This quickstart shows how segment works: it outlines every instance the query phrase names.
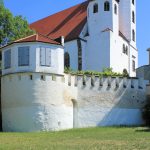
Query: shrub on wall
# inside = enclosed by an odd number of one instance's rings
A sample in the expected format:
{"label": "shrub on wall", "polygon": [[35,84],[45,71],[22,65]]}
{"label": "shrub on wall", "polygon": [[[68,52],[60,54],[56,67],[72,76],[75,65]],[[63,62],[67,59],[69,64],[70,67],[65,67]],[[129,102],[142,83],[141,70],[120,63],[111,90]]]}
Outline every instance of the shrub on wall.
{"label": "shrub on wall", "polygon": [[113,72],[113,69],[111,68],[107,68],[103,69],[103,71],[102,72],[92,71],[75,71],[70,68],[66,68],[65,66],[65,71],[63,72],[67,74],[80,75],[87,75],[88,77],[88,75],[92,76],[92,75],[101,77],[105,76],[103,77],[110,77],[108,76],[115,77],[128,77],[128,74],[122,73],[123,74],[119,73]]}

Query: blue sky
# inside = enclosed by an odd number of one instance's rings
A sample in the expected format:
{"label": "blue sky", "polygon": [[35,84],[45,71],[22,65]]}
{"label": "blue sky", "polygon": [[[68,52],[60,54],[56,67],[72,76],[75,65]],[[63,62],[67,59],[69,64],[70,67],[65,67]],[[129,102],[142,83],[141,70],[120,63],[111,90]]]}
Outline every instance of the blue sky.
{"label": "blue sky", "polygon": [[[4,0],[5,4],[6,7],[15,15],[21,15],[25,17],[28,21],[30,23],[50,15],[64,9],[77,4],[84,1],[85,0]],[[148,54],[146,50],[149,46],[150,48],[150,7],[149,9],[150,4],[150,0],[137,0],[137,47],[139,51],[139,66],[143,65],[148,64]]]}

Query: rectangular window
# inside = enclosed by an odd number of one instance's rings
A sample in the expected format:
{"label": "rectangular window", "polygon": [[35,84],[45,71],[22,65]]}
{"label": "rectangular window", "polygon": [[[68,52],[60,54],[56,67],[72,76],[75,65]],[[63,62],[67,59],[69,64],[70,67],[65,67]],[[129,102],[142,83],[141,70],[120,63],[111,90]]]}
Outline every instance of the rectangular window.
{"label": "rectangular window", "polygon": [[40,51],[40,65],[42,66],[46,66],[50,67],[51,65],[51,49],[49,48],[41,48]]}
{"label": "rectangular window", "polygon": [[4,52],[4,68],[7,69],[11,67],[11,50],[8,50]]}
{"label": "rectangular window", "polygon": [[19,47],[18,50],[18,66],[29,66],[29,46],[24,46],[26,47]]}

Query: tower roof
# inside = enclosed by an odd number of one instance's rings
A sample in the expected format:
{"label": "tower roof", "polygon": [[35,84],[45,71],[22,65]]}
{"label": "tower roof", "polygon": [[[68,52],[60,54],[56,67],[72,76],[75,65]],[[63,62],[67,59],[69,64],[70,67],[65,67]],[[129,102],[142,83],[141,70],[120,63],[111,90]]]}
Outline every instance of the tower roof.
{"label": "tower roof", "polygon": [[30,23],[30,28],[36,30],[36,32],[37,32],[50,37],[53,39],[55,39],[61,36],[63,36],[65,37],[65,41],[69,41],[77,38],[80,34],[87,20],[87,9],[89,2],[90,1],[85,1],[87,2],[84,2],[75,6],[65,10],[57,13],[35,22],[31,24]]}

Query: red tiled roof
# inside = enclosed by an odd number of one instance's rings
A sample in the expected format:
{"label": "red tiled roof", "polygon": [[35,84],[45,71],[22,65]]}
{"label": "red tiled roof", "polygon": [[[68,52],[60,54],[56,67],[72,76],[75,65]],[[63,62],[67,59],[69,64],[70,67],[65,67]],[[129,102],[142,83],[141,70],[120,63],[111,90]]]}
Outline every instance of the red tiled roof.
{"label": "red tiled roof", "polygon": [[53,40],[48,37],[38,33],[39,34],[36,34],[23,38],[13,42],[14,43],[30,42],[41,42],[53,44],[60,45],[60,43]]}
{"label": "red tiled roof", "polygon": [[80,34],[87,20],[87,9],[89,2],[90,1],[85,1],[87,2],[84,2],[75,6],[47,17],[31,24],[30,27],[30,28],[35,30],[37,32],[50,37],[53,39],[55,39],[61,36],[63,36],[65,37],[65,41],[69,41],[77,38]]}

